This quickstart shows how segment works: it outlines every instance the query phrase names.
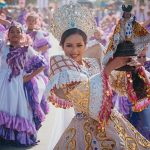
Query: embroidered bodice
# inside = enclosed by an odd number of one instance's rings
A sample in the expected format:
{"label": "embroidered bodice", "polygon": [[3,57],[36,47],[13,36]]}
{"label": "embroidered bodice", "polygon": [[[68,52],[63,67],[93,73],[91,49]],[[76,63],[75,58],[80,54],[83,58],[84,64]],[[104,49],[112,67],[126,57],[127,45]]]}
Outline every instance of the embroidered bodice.
{"label": "embroidered bodice", "polygon": [[[73,106],[76,114],[84,114],[89,115],[93,117],[97,120],[98,120],[98,116],[100,116],[100,120],[104,120],[104,118],[108,118],[109,115],[111,110],[112,105],[111,98],[110,98],[112,94],[111,91],[108,86],[105,76],[102,71],[101,71],[98,63],[96,59],[87,58],[83,60],[90,67],[84,67],[79,65],[73,60],[72,59],[65,56],[55,56],[51,58],[50,62],[51,70],[50,81],[48,85],[47,89],[50,95],[49,94],[49,99],[55,106],[63,108],[68,108],[71,106]],[[61,90],[64,94],[65,98],[61,98],[57,96],[60,95],[56,92],[55,94],[56,89],[61,89]],[[104,112],[105,116],[102,116]],[[106,107],[107,104],[107,109]]]}

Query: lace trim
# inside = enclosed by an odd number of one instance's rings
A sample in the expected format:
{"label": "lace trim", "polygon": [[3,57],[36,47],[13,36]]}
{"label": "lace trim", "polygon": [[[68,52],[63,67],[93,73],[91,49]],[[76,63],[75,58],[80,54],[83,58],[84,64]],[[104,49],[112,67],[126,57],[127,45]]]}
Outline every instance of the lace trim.
{"label": "lace trim", "polygon": [[47,87],[46,91],[48,92],[54,89],[55,88],[57,88],[58,89],[67,84],[70,84],[76,82],[88,81],[88,80],[87,76],[79,72],[70,70],[64,70],[54,75],[50,80]]}

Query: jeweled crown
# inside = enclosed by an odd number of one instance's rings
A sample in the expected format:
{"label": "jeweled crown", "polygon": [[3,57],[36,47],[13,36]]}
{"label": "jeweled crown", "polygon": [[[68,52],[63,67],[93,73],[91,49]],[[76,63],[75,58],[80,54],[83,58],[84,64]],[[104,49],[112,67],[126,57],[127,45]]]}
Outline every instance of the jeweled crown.
{"label": "jeweled crown", "polygon": [[61,37],[64,32],[65,31],[71,28],[76,28],[80,29],[86,33],[88,37],[92,36],[96,28],[96,25],[95,21],[94,16],[91,10],[89,10],[89,8],[81,6],[80,4],[76,3],[70,3],[69,5],[65,5],[61,7],[57,10],[56,11],[54,15],[53,22],[51,26],[51,31],[54,36],[60,41]]}

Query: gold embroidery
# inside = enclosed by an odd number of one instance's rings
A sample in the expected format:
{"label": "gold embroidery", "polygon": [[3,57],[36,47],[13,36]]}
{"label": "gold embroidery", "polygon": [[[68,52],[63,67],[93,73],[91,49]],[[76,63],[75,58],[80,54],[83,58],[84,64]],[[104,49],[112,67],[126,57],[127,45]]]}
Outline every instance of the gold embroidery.
{"label": "gold embroidery", "polygon": [[66,95],[67,99],[71,100],[72,101],[74,105],[76,110],[79,112],[84,112],[88,114],[89,110],[89,94],[90,96],[89,90],[90,86],[89,88],[89,82],[81,82],[81,83],[74,88],[75,89],[70,90],[68,94]]}
{"label": "gold embroidery", "polygon": [[138,148],[137,149],[137,144],[134,138],[128,136],[128,134],[126,132],[125,127],[122,126],[119,120],[116,116],[115,117],[113,113],[111,116],[111,120],[113,121],[115,125],[114,126],[117,132],[121,139],[123,139],[123,140],[125,143],[125,147],[129,150],[137,150]]}
{"label": "gold embroidery", "polygon": [[134,133],[135,134],[135,138],[136,138],[138,143],[145,148],[150,148],[150,142],[146,139],[136,130],[134,126],[133,126],[126,120],[127,123],[130,128]]}
{"label": "gold embroidery", "polygon": [[98,129],[99,125],[100,124],[96,121],[92,119],[88,120],[87,120],[84,125],[84,131],[85,137],[86,149],[88,150],[92,149],[92,141],[93,137],[91,136],[95,135],[94,136],[99,144],[99,145],[102,149],[103,150],[114,150],[115,146],[116,146],[116,142],[112,139],[107,136],[106,133],[105,128],[104,128],[100,130]]}
{"label": "gold embroidery", "polygon": [[128,121],[122,116],[121,116],[127,124],[127,127],[131,129],[135,135],[135,137],[133,137],[133,138],[128,135],[126,131],[126,127],[121,124],[122,121],[119,121],[118,117],[114,115],[117,115],[113,113],[112,113],[110,117],[111,121],[114,122],[114,126],[118,134],[125,142],[127,149],[132,150],[137,150],[138,148],[137,144],[138,144],[145,148],[150,148],[150,142],[143,137]]}
{"label": "gold embroidery", "polygon": [[84,124],[84,132],[85,140],[86,148],[84,149],[89,150],[93,150],[92,145],[92,134],[89,128],[90,128],[90,122],[88,121],[87,120]]}
{"label": "gold embroidery", "polygon": [[115,92],[116,91],[118,93],[120,94],[118,95],[126,96],[127,94],[126,93],[127,89],[126,84],[127,86],[126,79],[126,72],[114,71],[113,70],[112,74],[111,74],[109,79],[110,81],[111,86]]}
{"label": "gold embroidery", "polygon": [[66,146],[66,150],[76,150],[76,142],[75,138],[76,134],[76,129],[72,128],[69,128],[67,132],[66,131],[67,136],[66,137],[66,141],[67,145]]}
{"label": "gold embroidery", "polygon": [[134,33],[134,37],[138,37],[147,35],[148,33],[148,31],[142,26],[137,22],[134,24],[133,33]]}
{"label": "gold embroidery", "polygon": [[112,51],[114,46],[113,47],[114,43],[115,45],[113,37],[115,35],[119,33],[121,29],[121,22],[119,21],[115,28],[113,35],[111,38],[110,42],[109,43],[108,47],[105,54],[106,54],[110,51]]}
{"label": "gold embroidery", "polygon": [[138,150],[137,145],[134,139],[130,137],[126,137],[125,141],[126,139],[127,148],[130,150],[137,150],[137,148]]}
{"label": "gold embroidery", "polygon": [[102,150],[114,150],[114,149],[116,145],[116,141],[111,138],[107,136],[105,129],[105,127],[101,129],[98,129],[99,125],[98,122],[94,121],[93,122],[94,124],[92,125],[96,126],[96,132],[94,134],[97,140],[100,141]]}

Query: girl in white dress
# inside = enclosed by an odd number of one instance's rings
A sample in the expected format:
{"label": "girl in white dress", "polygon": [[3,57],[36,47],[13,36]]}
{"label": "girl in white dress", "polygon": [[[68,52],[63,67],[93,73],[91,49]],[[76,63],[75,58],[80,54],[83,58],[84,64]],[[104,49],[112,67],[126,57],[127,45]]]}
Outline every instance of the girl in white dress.
{"label": "girl in white dress", "polygon": [[1,53],[0,57],[1,61],[0,66],[0,140],[3,140],[17,144],[25,145],[27,146],[35,144],[37,141],[36,136],[36,132],[35,123],[33,120],[33,115],[30,104],[26,97],[24,90],[23,83],[29,80],[34,76],[43,70],[45,65],[45,59],[34,51],[31,47],[27,46],[21,42],[23,34],[21,26],[17,23],[13,23],[9,29],[8,33],[8,37],[10,44],[4,41],[1,41],[0,48],[0,53]]}

